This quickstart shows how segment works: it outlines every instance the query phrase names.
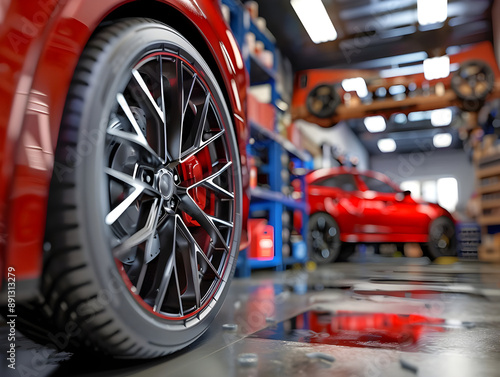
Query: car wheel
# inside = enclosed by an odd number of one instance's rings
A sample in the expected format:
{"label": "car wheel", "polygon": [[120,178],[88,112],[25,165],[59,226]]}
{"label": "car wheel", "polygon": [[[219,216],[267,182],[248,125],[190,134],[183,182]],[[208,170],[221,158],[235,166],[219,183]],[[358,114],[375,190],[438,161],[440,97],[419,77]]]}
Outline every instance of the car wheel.
{"label": "car wheel", "polygon": [[309,256],[311,260],[319,264],[334,262],[339,256],[341,248],[340,234],[340,230],[338,225],[334,218],[325,213],[315,213],[309,218],[308,232]]}
{"label": "car wheel", "polygon": [[448,256],[457,256],[457,249],[455,226],[452,220],[446,217],[439,217],[432,222],[429,229],[429,239],[426,251],[431,260],[433,260],[439,257]]}
{"label": "car wheel", "polygon": [[179,33],[165,25],[148,19],[126,19],[101,29],[87,45],[76,69],[67,100],[57,147],[55,168],[51,184],[46,231],[45,256],[42,287],[44,312],[62,339],[58,345],[88,346],[103,353],[124,358],[151,358],[171,353],[188,345],[205,332],[222,305],[234,272],[241,233],[242,189],[239,157],[233,128],[223,94],[207,64],[194,47]]}

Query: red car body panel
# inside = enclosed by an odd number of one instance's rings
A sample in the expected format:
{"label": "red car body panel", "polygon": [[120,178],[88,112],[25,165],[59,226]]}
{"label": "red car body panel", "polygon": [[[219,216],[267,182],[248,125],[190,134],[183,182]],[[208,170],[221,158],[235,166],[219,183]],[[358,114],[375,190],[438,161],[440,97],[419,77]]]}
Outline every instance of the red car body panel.
{"label": "red car body panel", "polygon": [[[453,220],[451,214],[439,205],[415,200],[405,194],[392,182],[385,175],[370,171],[361,172],[354,168],[339,168],[323,169],[312,172],[307,177],[308,188],[307,195],[311,214],[318,212],[325,212],[331,215],[338,223],[340,230],[340,237],[342,242],[391,243],[409,242],[422,243],[427,242],[430,223],[438,217],[445,216]],[[355,190],[349,191],[334,187],[322,186],[318,183],[325,179],[345,174],[352,176],[357,187]],[[395,191],[392,193],[370,191],[361,176],[366,176],[379,180],[391,187]]]}
{"label": "red car body panel", "polygon": [[[104,20],[116,18],[142,16],[164,21],[172,17],[186,26],[185,30],[178,30],[190,40],[201,41],[212,56],[204,56],[214,70],[214,64],[224,82],[218,82],[227,95],[240,150],[244,188],[248,187],[248,174],[246,156],[246,142],[249,134],[246,125],[246,91],[248,78],[239,49],[232,34],[223,19],[217,0],[39,0],[0,0],[0,227],[0,277],[6,277],[6,267],[15,267],[16,280],[37,279],[41,274],[43,241],[49,185],[54,167],[54,155],[65,100],[78,59],[91,35]],[[245,193],[243,215],[244,227],[242,245],[246,239],[246,220],[249,200]]]}

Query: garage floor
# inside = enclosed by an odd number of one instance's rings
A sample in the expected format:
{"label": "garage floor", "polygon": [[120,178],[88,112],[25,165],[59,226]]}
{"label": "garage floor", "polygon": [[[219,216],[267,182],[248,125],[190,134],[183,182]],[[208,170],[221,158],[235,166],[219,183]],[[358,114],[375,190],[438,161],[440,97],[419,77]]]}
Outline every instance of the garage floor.
{"label": "garage floor", "polygon": [[[58,354],[24,339],[17,341],[17,371],[8,370],[4,355],[0,359],[1,375],[37,376],[263,376],[343,376],[350,377],[405,376],[500,376],[500,266],[471,261],[463,261],[446,265],[432,264],[425,258],[391,258],[375,256],[367,260],[324,266],[310,270],[292,269],[285,272],[255,271],[250,278],[235,279],[220,315],[208,332],[187,350],[158,360],[142,362],[96,360],[83,355]],[[0,328],[1,345],[6,346],[7,328],[3,322]]]}

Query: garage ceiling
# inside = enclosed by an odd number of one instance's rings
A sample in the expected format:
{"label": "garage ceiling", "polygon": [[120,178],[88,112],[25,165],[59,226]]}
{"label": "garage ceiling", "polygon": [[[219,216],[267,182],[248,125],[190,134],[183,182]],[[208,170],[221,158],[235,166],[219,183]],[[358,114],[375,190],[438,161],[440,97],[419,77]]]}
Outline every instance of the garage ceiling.
{"label": "garage ceiling", "polygon": [[[458,51],[461,47],[487,40],[492,40],[491,11],[493,0],[448,0],[448,18],[444,24],[422,26],[417,23],[417,0],[322,0],[338,32],[337,40],[320,44],[313,44],[290,4],[290,0],[257,0],[259,7],[259,15],[266,19],[268,28],[276,38],[279,49],[290,61],[295,71],[318,68],[335,68],[386,69],[421,65],[424,58],[443,55],[450,46],[448,53]],[[425,144],[432,148],[432,137],[437,132],[443,132],[444,128],[437,130],[431,125],[430,120],[425,118],[415,122],[408,121],[403,124],[389,120],[387,130],[379,134],[371,134],[367,132],[362,120],[348,121],[371,155],[381,153],[377,146],[378,138],[394,137],[398,146],[397,152],[411,152],[423,148],[415,144],[415,139],[423,138],[431,141]],[[453,142],[450,148],[463,148],[452,123],[448,128],[454,135]],[[459,122],[456,118],[453,123]]]}

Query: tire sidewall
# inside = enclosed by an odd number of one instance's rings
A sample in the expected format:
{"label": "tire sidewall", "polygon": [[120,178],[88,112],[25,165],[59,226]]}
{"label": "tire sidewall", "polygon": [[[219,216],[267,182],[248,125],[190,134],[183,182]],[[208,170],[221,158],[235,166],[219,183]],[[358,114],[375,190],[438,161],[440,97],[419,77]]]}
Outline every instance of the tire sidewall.
{"label": "tire sidewall", "polygon": [[115,105],[116,93],[121,92],[131,78],[131,71],[141,58],[151,52],[151,48],[160,45],[171,51],[177,52],[192,64],[199,72],[203,72],[203,79],[210,89],[222,115],[225,129],[226,141],[233,157],[233,169],[236,197],[241,198],[242,191],[239,156],[231,120],[222,93],[202,56],[181,36],[177,32],[162,24],[144,20],[141,24],[137,23],[132,27],[125,29],[117,38],[112,38],[93,67],[89,87],[84,96],[84,105],[80,121],[79,142],[87,135],[98,133],[99,137],[93,153],[89,153],[75,169],[77,206],[81,208],[79,221],[81,232],[81,242],[96,285],[101,302],[125,331],[140,339],[144,339],[150,344],[162,347],[180,348],[190,343],[205,331],[220,309],[229,286],[229,282],[234,272],[241,233],[241,199],[236,201],[237,205],[230,256],[222,278],[226,282],[223,288],[219,288],[213,299],[197,316],[185,322],[183,327],[178,321],[164,319],[153,314],[136,300],[122,279],[110,250],[111,231],[104,221],[105,213],[109,211],[108,190],[104,174],[106,129],[108,125],[108,114]]}

